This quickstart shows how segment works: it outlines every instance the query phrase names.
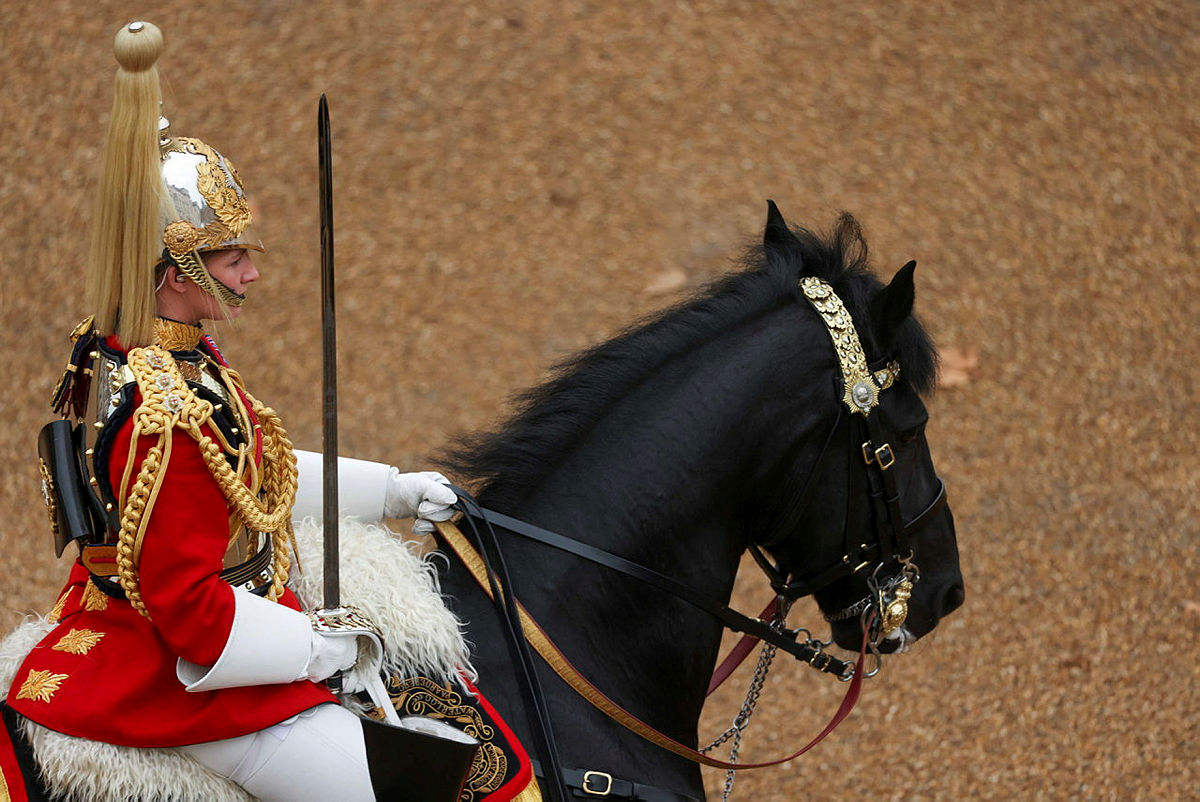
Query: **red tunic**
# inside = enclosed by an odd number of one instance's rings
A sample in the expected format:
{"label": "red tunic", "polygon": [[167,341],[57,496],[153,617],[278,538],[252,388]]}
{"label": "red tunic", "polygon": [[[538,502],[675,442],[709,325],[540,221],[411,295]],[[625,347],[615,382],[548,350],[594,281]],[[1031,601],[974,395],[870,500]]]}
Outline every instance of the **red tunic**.
{"label": "red tunic", "polygon": [[[169,461],[145,532],[139,566],[141,593],[151,619],[144,617],[127,602],[104,595],[89,580],[89,571],[77,561],[57,606],[58,624],[30,653],[17,672],[7,700],[16,711],[45,727],[74,736],[134,747],[169,747],[230,738],[261,730],[319,704],[336,700],[322,685],[306,681],[188,693],[175,675],[178,657],[203,666],[215,664],[227,641],[235,609],[233,588],[219,577],[229,539],[230,510],[194,439],[177,428]],[[120,485],[134,423],[127,417],[113,443],[109,465],[113,486]],[[158,436],[138,438],[133,477]],[[298,610],[295,596],[287,590],[280,602]]]}

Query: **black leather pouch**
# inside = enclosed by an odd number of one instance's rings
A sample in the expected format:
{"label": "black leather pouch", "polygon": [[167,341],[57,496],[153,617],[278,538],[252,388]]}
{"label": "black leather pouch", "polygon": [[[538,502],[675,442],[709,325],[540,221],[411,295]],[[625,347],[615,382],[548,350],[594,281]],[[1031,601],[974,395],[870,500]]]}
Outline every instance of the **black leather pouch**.
{"label": "black leather pouch", "polygon": [[38,465],[42,483],[43,496],[48,508],[56,556],[61,556],[67,544],[81,539],[85,542],[97,541],[102,534],[92,509],[92,493],[88,487],[83,452],[83,424],[72,424],[67,418],[53,421],[42,428],[38,438]]}

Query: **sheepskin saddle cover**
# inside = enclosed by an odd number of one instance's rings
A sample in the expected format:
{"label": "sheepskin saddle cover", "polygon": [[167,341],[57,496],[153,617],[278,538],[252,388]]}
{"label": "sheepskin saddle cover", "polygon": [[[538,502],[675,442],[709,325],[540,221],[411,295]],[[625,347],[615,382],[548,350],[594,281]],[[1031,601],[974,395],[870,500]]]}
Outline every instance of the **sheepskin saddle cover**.
{"label": "sheepskin saddle cover", "polygon": [[[339,529],[342,600],[363,610],[382,629],[385,639],[384,670],[387,676],[411,677],[424,676],[441,682],[458,683],[460,671],[473,678],[461,625],[442,601],[432,555],[421,556],[418,544],[398,538],[385,528],[345,519]],[[84,802],[125,802],[129,800],[154,800],[164,802],[246,802],[252,799],[241,788],[174,749],[148,749],[117,746],[64,735],[23,719],[20,727],[30,743],[42,776],[55,799]],[[300,559],[289,583],[305,609],[320,608],[322,588],[322,531],[310,517],[295,527]],[[44,617],[30,615],[0,642],[0,688],[7,689],[28,653],[54,626]]]}

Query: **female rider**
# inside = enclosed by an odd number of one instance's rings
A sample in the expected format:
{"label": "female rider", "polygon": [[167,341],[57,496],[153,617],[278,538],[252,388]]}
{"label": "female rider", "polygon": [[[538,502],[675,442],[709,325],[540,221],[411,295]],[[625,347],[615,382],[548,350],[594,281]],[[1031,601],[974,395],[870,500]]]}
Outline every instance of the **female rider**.
{"label": "female rider", "polygon": [[[253,253],[260,251],[239,175],[231,162],[201,140],[167,136],[159,117],[160,95],[155,62],[162,49],[162,34],[149,23],[132,23],[119,32],[114,46],[120,67],[92,247],[88,290],[93,317],[77,328],[71,364],[54,402],[63,415],[85,416],[88,374],[96,388],[95,443],[90,453],[90,483],[103,523],[92,537],[79,540],[80,554],[51,616],[57,624],[19,667],[6,702],[31,721],[68,735],[132,747],[176,747],[265,800],[373,799],[361,727],[320,682],[356,663],[355,639],[316,633],[286,584],[293,552],[293,507],[297,491],[297,457],[276,414],[257,400],[201,328],[202,321],[237,318],[258,272]],[[342,471],[342,493],[352,495],[357,509],[375,505],[375,518],[416,516],[444,521],[455,498],[438,474],[403,474],[387,466],[355,461]],[[321,463],[318,455],[301,455],[300,475]]]}

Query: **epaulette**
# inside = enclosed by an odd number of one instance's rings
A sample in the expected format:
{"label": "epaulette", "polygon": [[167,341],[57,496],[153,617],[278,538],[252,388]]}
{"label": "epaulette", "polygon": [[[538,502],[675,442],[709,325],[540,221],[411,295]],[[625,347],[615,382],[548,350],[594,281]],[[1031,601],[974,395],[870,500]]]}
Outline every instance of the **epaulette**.
{"label": "epaulette", "polygon": [[212,417],[213,405],[197,395],[187,383],[174,357],[165,349],[155,345],[129,350],[127,366],[141,394],[141,403],[133,414],[135,430],[143,434],[152,434],[177,426],[195,431]]}

